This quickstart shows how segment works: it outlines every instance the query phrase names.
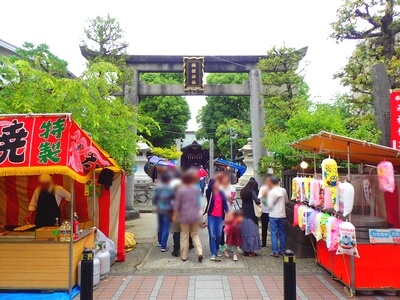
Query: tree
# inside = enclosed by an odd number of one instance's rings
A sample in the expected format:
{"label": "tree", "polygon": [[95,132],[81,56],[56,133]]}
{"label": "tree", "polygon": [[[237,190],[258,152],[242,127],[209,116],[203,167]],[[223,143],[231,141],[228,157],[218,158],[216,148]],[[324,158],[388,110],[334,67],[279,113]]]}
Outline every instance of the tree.
{"label": "tree", "polygon": [[350,89],[350,92],[342,96],[342,101],[346,102],[349,115],[347,119],[346,126],[350,135],[365,140],[377,142],[381,133],[375,128],[374,119],[372,77],[372,66],[379,63],[384,63],[386,67],[392,88],[400,88],[400,45],[396,40],[395,36],[400,33],[399,5],[400,1],[396,0],[379,1],[375,0],[348,0],[337,10],[337,20],[332,24],[333,32],[331,36],[339,42],[345,40],[355,40],[359,42],[344,68],[335,74],[334,78],[340,79],[342,84]]}
{"label": "tree", "polygon": [[[108,15],[105,17],[98,17],[88,20],[88,24],[84,31],[85,37],[82,41],[81,46],[82,50],[86,53],[90,63],[102,61],[111,62],[119,68],[120,74],[118,83],[121,85],[129,85],[133,77],[133,70],[128,68],[126,64],[128,43],[124,41],[124,33],[118,20]],[[173,145],[175,139],[184,137],[187,124],[190,118],[190,112],[189,107],[184,97],[169,96],[165,97],[144,97],[140,99],[139,110],[143,116],[147,116],[149,121],[145,125],[149,131],[139,132],[155,146],[166,147]],[[175,74],[171,73],[165,74],[147,73],[141,75],[140,79],[150,84],[162,84],[183,83],[183,78],[182,74]]]}
{"label": "tree", "polygon": [[[207,104],[201,109],[196,119],[200,125],[200,129],[196,133],[196,138],[201,139],[208,139],[216,137],[216,131],[218,126],[225,123],[229,120],[236,119],[246,122],[250,122],[250,110],[249,97],[241,96],[208,96],[206,99]],[[207,84],[240,84],[249,79],[247,74],[226,73],[222,74],[214,73],[207,76]],[[220,150],[216,144],[216,151],[218,154]]]}
{"label": "tree", "polygon": [[308,109],[304,108],[297,111],[285,124],[286,129],[283,131],[273,131],[268,133],[265,138],[269,150],[272,155],[269,157],[264,157],[261,164],[263,171],[270,167],[280,170],[290,168],[297,165],[301,153],[298,151],[288,146],[289,143],[312,134],[316,134],[322,130],[339,134],[346,135],[346,128],[344,124],[344,116],[340,108],[335,104],[315,104]]}
{"label": "tree", "polygon": [[265,95],[266,131],[269,132],[272,130],[285,130],[287,121],[300,110],[309,108],[310,104],[308,92],[309,88],[305,82],[301,71],[298,71],[299,62],[304,57],[304,53],[288,47],[273,47],[267,54],[267,58],[261,60],[258,64],[258,68],[263,71],[263,82],[266,91]]}
{"label": "tree", "polygon": [[[184,138],[187,124],[191,117],[188,103],[184,97],[172,96],[157,96],[153,97],[142,97],[139,104],[139,109],[140,113],[156,121],[156,124],[152,123],[146,125],[150,129],[151,135],[148,135],[146,132],[140,133],[154,145],[160,147],[170,147],[175,143],[175,139]],[[150,84],[177,84],[182,83],[183,79],[182,74],[166,73],[167,74],[146,73],[141,75],[141,79]]]}
{"label": "tree", "polygon": [[88,24],[84,30],[85,38],[81,42],[81,46],[87,51],[97,57],[99,56],[106,59],[110,57],[126,54],[126,51],[129,45],[126,41],[123,41],[124,36],[124,32],[119,22],[116,18],[112,18],[109,14],[105,17],[97,16],[96,18],[87,20]]}
{"label": "tree", "polygon": [[265,100],[264,98],[266,118],[265,135],[263,142],[264,146],[268,149],[270,155],[262,158],[259,168],[260,172],[265,172],[268,168],[272,167],[278,170],[292,167],[294,162],[293,157],[297,152],[286,145],[295,138],[287,132],[288,128],[287,122],[299,113],[304,111],[308,111],[311,105],[308,93],[308,87],[305,82],[301,71],[298,71],[299,62],[304,57],[304,53],[288,47],[273,47],[267,54],[267,58],[260,60],[258,66],[263,72],[263,83],[265,87]]}
{"label": "tree", "polygon": [[89,64],[104,61],[109,62],[118,67],[119,71],[118,82],[121,86],[131,83],[133,76],[133,70],[127,67],[126,60],[128,56],[127,51],[129,44],[124,39],[124,33],[118,19],[111,17],[109,14],[105,17],[97,16],[96,18],[87,20],[87,27],[84,28],[84,38],[82,38],[80,47],[82,52],[86,54]]}
{"label": "tree", "polygon": [[400,19],[399,21],[400,4],[400,0],[346,0],[340,7],[337,12],[337,20],[331,24],[334,31],[331,36],[338,41],[349,40],[358,40],[363,41],[367,39],[373,38],[376,44],[380,44],[381,48],[380,55],[384,57],[387,61],[396,55],[396,42],[395,35],[400,32]]}
{"label": "tree", "polygon": [[238,119],[230,119],[223,123],[219,124],[216,130],[215,136],[216,140],[216,145],[218,148],[221,156],[225,158],[230,158],[230,127],[233,131],[233,134],[238,136],[232,140],[233,148],[233,157],[235,157],[238,150],[247,143],[247,139],[251,137],[251,124],[247,121],[242,120]]}
{"label": "tree", "polygon": [[[31,44],[25,44],[29,46],[18,51],[19,53],[30,52],[29,56],[23,59],[15,58],[0,57],[0,113],[71,113],[75,121],[92,136],[92,138],[108,151],[127,172],[131,173],[133,169],[133,158],[136,153],[136,144],[137,136],[131,129],[136,127],[143,131],[147,130],[142,124],[150,120],[140,115],[135,107],[125,104],[122,97],[111,96],[121,91],[118,81],[119,69],[112,64],[105,62],[93,63],[84,71],[81,77],[75,78],[64,78],[57,75],[67,73],[67,64],[49,52],[48,46],[41,45],[36,48]],[[57,72],[52,72],[52,66],[57,66]],[[43,68],[45,61],[49,68]],[[43,52],[49,54],[42,57]],[[59,66],[64,65],[64,70]]]}

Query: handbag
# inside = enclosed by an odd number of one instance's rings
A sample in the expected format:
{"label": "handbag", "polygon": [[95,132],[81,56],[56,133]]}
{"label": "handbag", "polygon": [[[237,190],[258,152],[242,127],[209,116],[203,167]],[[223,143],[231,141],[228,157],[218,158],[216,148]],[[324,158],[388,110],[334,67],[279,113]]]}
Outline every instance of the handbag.
{"label": "handbag", "polygon": [[260,218],[263,212],[263,207],[261,203],[259,204],[257,204],[253,199],[253,204],[255,216],[258,218]]}

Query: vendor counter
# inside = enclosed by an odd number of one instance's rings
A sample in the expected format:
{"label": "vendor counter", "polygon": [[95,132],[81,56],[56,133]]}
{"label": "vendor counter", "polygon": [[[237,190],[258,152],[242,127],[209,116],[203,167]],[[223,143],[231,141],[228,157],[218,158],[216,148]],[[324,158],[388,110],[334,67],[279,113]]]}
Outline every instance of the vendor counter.
{"label": "vendor counter", "polygon": [[[51,240],[36,240],[35,237],[28,237],[23,235],[15,236],[6,236],[0,236],[0,289],[28,289],[51,290],[69,290],[70,284],[70,242],[62,242]],[[80,260],[83,249],[87,247],[92,248],[94,244],[95,237],[94,230],[85,230],[80,234],[79,239],[73,241],[72,246],[72,281],[71,286],[76,285],[78,264]]]}

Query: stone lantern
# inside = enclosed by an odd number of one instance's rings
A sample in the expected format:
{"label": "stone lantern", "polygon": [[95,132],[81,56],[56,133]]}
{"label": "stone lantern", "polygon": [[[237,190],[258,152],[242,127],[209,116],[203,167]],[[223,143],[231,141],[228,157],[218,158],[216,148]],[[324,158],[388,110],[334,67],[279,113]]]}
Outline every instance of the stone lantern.
{"label": "stone lantern", "polygon": [[255,176],[254,170],[253,155],[253,145],[252,140],[253,139],[249,138],[247,140],[247,144],[242,147],[242,148],[238,150],[243,153],[244,157],[243,163],[244,162],[247,168],[246,171],[239,180],[239,185],[241,186],[245,186],[249,180],[250,178]]}

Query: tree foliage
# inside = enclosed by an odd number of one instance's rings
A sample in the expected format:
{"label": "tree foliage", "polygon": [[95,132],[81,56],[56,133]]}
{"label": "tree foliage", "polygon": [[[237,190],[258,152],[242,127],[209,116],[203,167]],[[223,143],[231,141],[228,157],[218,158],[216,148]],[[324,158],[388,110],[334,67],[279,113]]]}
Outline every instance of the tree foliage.
{"label": "tree foliage", "polygon": [[[175,143],[175,139],[184,138],[187,124],[191,116],[189,106],[185,98],[177,96],[155,96],[153,97],[143,97],[139,104],[139,110],[141,114],[150,117],[156,121],[156,124],[147,124],[147,127],[150,129],[151,135],[146,134],[146,132],[140,133],[144,136],[154,145],[160,147],[170,147]],[[183,79],[182,74],[166,73],[167,74],[146,73],[141,75],[142,80],[150,84],[177,84],[182,83]]]}
{"label": "tree foliage", "polygon": [[[208,96],[206,99],[206,105],[202,107],[197,117],[197,121],[201,127],[196,133],[196,139],[205,139],[216,138],[217,129],[219,125],[226,124],[228,120],[240,120],[245,123],[250,122],[250,110],[249,97],[243,96]],[[214,73],[207,76],[207,84],[240,84],[249,79],[247,74],[225,73],[222,74]],[[215,149],[217,154],[222,153],[217,141]]]}
{"label": "tree foliage", "polygon": [[104,17],[98,16],[93,19],[89,19],[87,22],[87,27],[83,29],[85,36],[81,43],[82,47],[87,51],[103,58],[116,57],[114,56],[125,54],[129,44],[124,40],[124,32],[118,20],[112,17],[109,14]]}
{"label": "tree foliage", "polygon": [[388,60],[395,56],[395,35],[400,32],[400,22],[399,18],[400,6],[400,0],[346,0],[340,7],[337,12],[337,20],[331,24],[334,31],[331,36],[338,41],[342,41],[346,39],[355,40],[362,40],[374,38],[376,42],[381,45],[381,49],[380,54]]}
{"label": "tree foliage", "polygon": [[127,51],[129,44],[124,39],[124,32],[117,18],[112,18],[109,14],[104,17],[98,16],[92,19],[87,20],[87,25],[84,29],[84,37],[82,38],[80,47],[82,51],[86,56],[90,64],[100,62],[109,62],[118,67],[119,71],[118,82],[121,86],[128,85],[132,82],[133,74],[132,69],[127,67],[126,60],[128,57]]}
{"label": "tree foliage", "polygon": [[180,151],[178,151],[176,145],[169,147],[162,148],[164,147],[156,147],[152,148],[152,154],[157,156],[160,157],[171,160],[177,160],[181,157],[183,153]]}
{"label": "tree foliage", "polygon": [[[156,97],[144,97],[140,99],[139,110],[141,115],[148,117],[148,122],[144,124],[149,131],[139,131],[143,136],[155,146],[164,147],[168,147],[174,144],[175,139],[184,137],[188,122],[190,118],[190,112],[189,107],[184,97],[168,96],[158,96]],[[126,60],[128,57],[127,51],[129,44],[124,41],[124,33],[122,27],[117,19],[108,15],[105,17],[98,17],[88,20],[88,24],[84,31],[85,36],[81,43],[81,47],[86,53],[90,63],[102,61],[111,62],[119,68],[120,74],[118,83],[122,85],[129,85],[133,77],[133,70],[127,67]],[[182,74],[167,73],[169,74],[146,73],[141,75],[140,79],[150,84],[165,84],[182,83],[183,79]]]}
{"label": "tree foliage", "polygon": [[303,58],[304,53],[288,47],[273,47],[267,54],[267,58],[260,60],[258,66],[263,72],[263,83],[265,87],[265,96],[264,101],[266,117],[265,136],[262,144],[267,148],[270,154],[268,157],[264,157],[261,161],[259,170],[263,172],[272,167],[276,169],[284,169],[292,166],[295,151],[286,145],[295,138],[288,131],[288,123],[290,119],[300,113],[308,112],[311,104],[308,93],[308,87],[305,82],[301,71],[298,71],[299,62]]}
{"label": "tree foliage", "polygon": [[331,36],[339,42],[347,39],[359,41],[355,49],[344,68],[334,75],[334,79],[340,79],[342,85],[349,88],[350,92],[340,97],[340,101],[345,104],[348,114],[346,121],[346,127],[349,135],[369,141],[377,142],[381,134],[376,128],[374,120],[372,77],[372,66],[379,63],[385,64],[392,88],[400,88],[400,45],[395,36],[400,33],[400,21],[399,17],[400,7],[400,0],[392,0],[383,1],[377,0],[346,0],[337,11],[337,20],[332,24],[333,32]]}
{"label": "tree foliage", "polygon": [[298,70],[299,63],[305,54],[301,51],[298,51],[293,48],[285,47],[273,47],[267,54],[267,58],[260,60],[258,67],[263,73],[263,83],[266,91],[265,96],[266,132],[273,130],[285,130],[287,121],[301,109],[307,109],[310,105],[308,91],[308,87],[304,80],[302,72]]}
{"label": "tree foliage", "polygon": [[29,53],[29,55],[14,58],[0,57],[0,113],[71,113],[75,121],[85,130],[106,150],[110,153],[127,172],[131,172],[133,168],[133,158],[136,153],[136,144],[137,136],[131,129],[135,127],[146,130],[143,125],[143,119],[148,120],[144,117],[138,114],[135,107],[125,104],[121,97],[111,96],[121,90],[118,84],[119,69],[111,63],[104,62],[92,63],[79,78],[68,78],[59,76],[67,73],[67,64],[51,53],[46,45],[34,46],[28,43],[26,48],[18,50],[19,53]]}
{"label": "tree foliage", "polygon": [[251,137],[251,125],[248,121],[237,119],[230,119],[223,123],[219,124],[216,130],[215,136],[216,140],[216,146],[219,150],[220,156],[224,158],[230,158],[230,128],[232,128],[233,134],[234,136],[237,135],[237,137],[232,139],[233,149],[233,157],[235,158],[237,154],[238,149],[242,147],[247,144],[247,139]]}

